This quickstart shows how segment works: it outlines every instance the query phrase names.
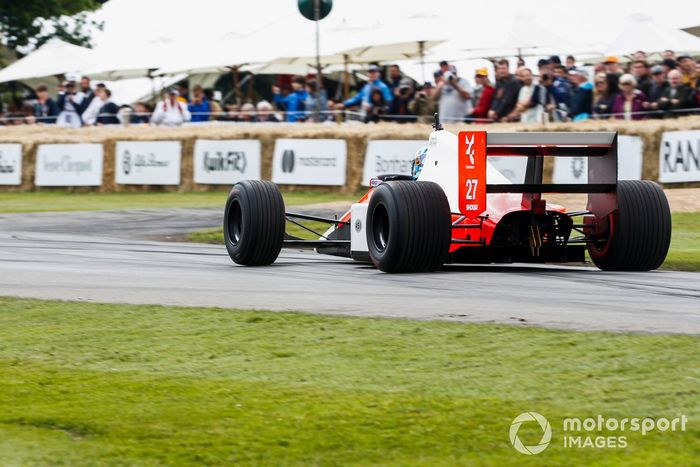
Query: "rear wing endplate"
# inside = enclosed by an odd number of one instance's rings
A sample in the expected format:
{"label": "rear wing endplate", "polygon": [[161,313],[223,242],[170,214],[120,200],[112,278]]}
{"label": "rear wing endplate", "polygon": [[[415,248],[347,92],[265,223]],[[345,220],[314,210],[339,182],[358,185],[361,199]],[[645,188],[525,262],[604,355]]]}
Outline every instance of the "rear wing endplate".
{"label": "rear wing endplate", "polygon": [[[475,218],[486,209],[486,195],[494,193],[523,193],[524,204],[543,193],[589,193],[588,210],[597,215],[604,216],[616,209],[617,167],[617,132],[533,132],[511,133],[489,133],[482,131],[463,131],[458,134],[459,160],[460,212],[470,218]],[[543,184],[544,157],[588,157],[588,184]],[[488,184],[486,178],[486,161],[488,156],[524,156],[528,158],[524,183],[516,184]]]}

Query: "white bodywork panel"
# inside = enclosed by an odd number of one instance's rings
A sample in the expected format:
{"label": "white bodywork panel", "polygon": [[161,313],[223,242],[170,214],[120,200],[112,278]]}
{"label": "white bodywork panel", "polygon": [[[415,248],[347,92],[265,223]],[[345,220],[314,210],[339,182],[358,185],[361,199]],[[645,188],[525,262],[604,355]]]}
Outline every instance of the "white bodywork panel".
{"label": "white bodywork panel", "polygon": [[[431,181],[440,185],[444,190],[453,213],[459,213],[459,178],[458,155],[458,136],[445,130],[431,132],[429,142],[428,151],[424,161],[424,165],[417,181]],[[496,184],[509,184],[513,183],[487,161],[487,183]]]}
{"label": "white bodywork panel", "polygon": [[367,212],[369,204],[367,203],[356,203],[351,206],[351,252],[368,252],[366,233],[366,228],[365,230]]}
{"label": "white bodywork panel", "polygon": [[[428,149],[423,168],[417,181],[433,181],[442,187],[446,195],[453,213],[459,213],[459,185],[458,148],[458,136],[445,130],[431,132]],[[365,226],[368,207],[368,203],[354,203],[351,208],[351,252],[368,252]],[[510,184],[513,183],[487,161],[487,183]],[[331,232],[334,228],[330,228],[327,233]]]}

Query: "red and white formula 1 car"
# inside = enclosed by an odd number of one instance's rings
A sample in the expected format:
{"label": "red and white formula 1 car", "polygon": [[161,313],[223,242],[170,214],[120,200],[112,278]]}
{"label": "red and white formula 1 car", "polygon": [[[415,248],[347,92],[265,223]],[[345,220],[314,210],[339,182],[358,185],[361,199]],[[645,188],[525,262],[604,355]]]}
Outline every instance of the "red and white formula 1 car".
{"label": "red and white formula 1 car", "polygon": [[[276,185],[265,181],[243,181],[234,186],[227,200],[224,219],[224,233],[227,250],[235,263],[252,266],[273,264],[282,248],[309,248],[321,253],[368,261],[384,272],[421,272],[437,270],[447,263],[503,263],[510,262],[543,263],[584,262],[586,249],[596,266],[604,270],[648,271],[658,268],[666,258],[671,236],[671,215],[664,191],[654,182],[617,180],[617,134],[613,132],[582,133],[566,132],[489,133],[481,131],[462,131],[457,135],[442,129],[437,119],[430,137],[422,171],[416,180],[404,175],[388,175],[372,180],[370,190],[338,220],[286,212],[282,196]],[[550,156],[588,157],[588,184],[543,184],[543,160]],[[528,156],[524,183],[512,183],[486,160],[488,156]],[[326,221],[331,227],[316,240],[303,240],[285,233],[287,221],[297,222],[301,220]],[[545,193],[588,193],[587,210],[571,211],[546,201]]]}

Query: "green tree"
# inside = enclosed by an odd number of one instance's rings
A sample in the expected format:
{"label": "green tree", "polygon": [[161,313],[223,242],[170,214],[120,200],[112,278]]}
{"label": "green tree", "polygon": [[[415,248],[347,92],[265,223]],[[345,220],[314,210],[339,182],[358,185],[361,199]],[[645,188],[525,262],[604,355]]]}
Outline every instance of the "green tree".
{"label": "green tree", "polygon": [[[90,46],[90,35],[85,26],[102,26],[88,20],[85,12],[94,10],[108,0],[0,0],[0,36],[8,48],[13,49],[26,45],[33,39],[39,45],[52,37],[59,37],[64,40],[79,45]],[[64,17],[73,17],[69,21]]]}

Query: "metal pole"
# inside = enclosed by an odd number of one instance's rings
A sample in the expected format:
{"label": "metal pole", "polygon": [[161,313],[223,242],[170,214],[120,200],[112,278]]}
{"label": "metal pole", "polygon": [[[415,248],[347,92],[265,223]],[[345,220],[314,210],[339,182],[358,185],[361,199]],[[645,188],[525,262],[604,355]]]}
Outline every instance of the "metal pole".
{"label": "metal pole", "polygon": [[419,48],[420,62],[421,66],[422,80],[424,84],[426,82],[425,73],[425,63],[424,58],[425,50],[424,45],[425,47],[425,42],[423,41],[419,41],[418,44]]}
{"label": "metal pole", "polygon": [[238,75],[238,67],[239,66],[235,65],[231,67],[232,73],[233,83],[234,99],[234,103],[235,105],[239,105],[240,99],[240,93]]}
{"label": "metal pole", "polygon": [[247,99],[249,102],[253,102],[253,98],[254,88],[253,89],[255,76],[253,73],[249,72],[248,76],[249,78],[248,82],[247,95]]}
{"label": "metal pole", "polygon": [[152,98],[155,102],[157,99],[157,91],[155,82],[155,78],[149,69],[148,76],[150,79],[151,88],[152,94]]}
{"label": "metal pole", "polygon": [[346,54],[343,55],[344,64],[344,68],[343,91],[343,101],[347,100],[349,97],[349,56]]}
{"label": "metal pole", "polygon": [[320,101],[321,97],[322,79],[320,59],[320,32],[319,28],[320,16],[320,0],[315,0],[314,9],[314,15],[316,31],[316,70],[317,68],[316,77],[316,96],[315,121],[320,122],[321,103]]}

